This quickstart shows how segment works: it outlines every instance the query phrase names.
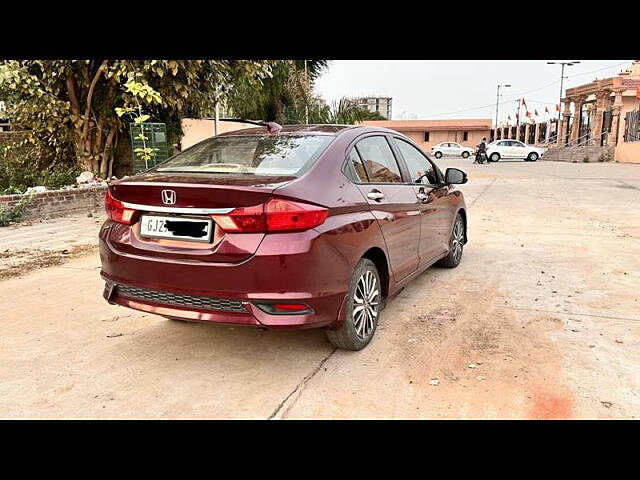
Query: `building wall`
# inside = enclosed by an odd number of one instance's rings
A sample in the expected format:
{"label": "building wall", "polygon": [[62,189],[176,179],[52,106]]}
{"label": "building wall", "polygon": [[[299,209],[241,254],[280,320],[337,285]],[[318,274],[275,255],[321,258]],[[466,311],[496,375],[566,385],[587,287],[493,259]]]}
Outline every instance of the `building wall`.
{"label": "building wall", "polygon": [[439,143],[450,141],[456,142],[465,147],[475,148],[481,142],[482,138],[487,138],[488,142],[490,133],[489,129],[485,130],[478,130],[468,131],[468,140],[463,142],[464,131],[453,130],[443,131],[430,131],[429,136],[429,141],[425,143],[425,131],[403,131],[398,129],[399,132],[404,134],[422,148],[425,152],[429,152],[431,148]]}
{"label": "building wall", "polygon": [[[183,150],[193,145],[214,135],[214,120],[194,119],[185,118],[181,120],[183,135],[181,142],[181,149]],[[219,134],[227,132],[249,128],[256,128],[257,125],[234,122],[219,121]]]}
{"label": "building wall", "polygon": [[617,145],[615,149],[614,157],[616,162],[625,163],[635,163],[640,164],[640,141],[636,142],[623,142]]}

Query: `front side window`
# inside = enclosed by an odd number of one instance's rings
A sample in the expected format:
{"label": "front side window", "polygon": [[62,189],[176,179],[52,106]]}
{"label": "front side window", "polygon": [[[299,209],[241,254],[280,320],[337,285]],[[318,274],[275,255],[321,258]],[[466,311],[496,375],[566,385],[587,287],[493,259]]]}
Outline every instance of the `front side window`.
{"label": "front side window", "polygon": [[424,184],[438,184],[437,178],[434,167],[426,157],[412,145],[403,140],[396,138],[395,141],[408,168],[412,182]]}
{"label": "front side window", "polygon": [[277,176],[296,176],[307,166],[314,162],[334,137],[319,135],[245,135],[243,136],[219,136],[204,141],[174,156],[157,166],[154,170],[161,172],[179,172],[219,174],[258,175]]}
{"label": "front side window", "polygon": [[356,148],[363,162],[370,182],[375,183],[401,183],[402,181],[399,168],[392,151],[385,137],[379,136],[371,136],[360,141],[356,144]]}
{"label": "front side window", "polygon": [[508,141],[502,141],[497,144],[500,146],[509,146],[510,142]]}

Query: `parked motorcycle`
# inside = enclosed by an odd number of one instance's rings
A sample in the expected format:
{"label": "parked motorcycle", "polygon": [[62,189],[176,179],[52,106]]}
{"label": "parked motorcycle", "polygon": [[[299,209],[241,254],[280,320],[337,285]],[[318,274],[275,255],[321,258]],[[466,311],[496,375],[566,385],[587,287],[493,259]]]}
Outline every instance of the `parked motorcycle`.
{"label": "parked motorcycle", "polygon": [[474,162],[475,163],[482,164],[486,161],[489,162],[488,158],[484,152],[476,152],[476,156]]}

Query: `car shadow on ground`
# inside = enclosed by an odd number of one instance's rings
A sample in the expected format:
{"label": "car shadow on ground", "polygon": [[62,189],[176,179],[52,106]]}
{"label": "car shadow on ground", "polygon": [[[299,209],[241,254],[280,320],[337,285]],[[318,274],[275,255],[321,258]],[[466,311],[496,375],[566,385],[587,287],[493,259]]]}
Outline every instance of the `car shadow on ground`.
{"label": "car shadow on ground", "polygon": [[149,316],[144,327],[133,332],[131,341],[122,344],[119,348],[136,350],[137,355],[143,355],[148,359],[155,359],[161,362],[165,357],[199,358],[215,356],[228,357],[245,357],[263,361],[276,354],[290,356],[293,361],[300,355],[327,352],[333,348],[326,339],[323,331],[319,329],[299,330],[273,330],[244,326],[234,326],[222,324],[210,324],[169,320],[161,317]]}

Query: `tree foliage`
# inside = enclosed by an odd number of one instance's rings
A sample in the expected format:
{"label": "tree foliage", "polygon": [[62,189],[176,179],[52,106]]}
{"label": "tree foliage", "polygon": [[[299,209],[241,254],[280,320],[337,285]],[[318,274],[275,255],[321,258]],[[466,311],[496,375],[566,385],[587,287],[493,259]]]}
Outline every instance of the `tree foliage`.
{"label": "tree foliage", "polygon": [[[110,175],[119,136],[126,130],[126,119],[116,114],[115,107],[127,109],[141,101],[148,119],[161,115],[177,118],[213,111],[217,99],[232,95],[236,87],[246,90],[259,90],[264,80],[269,79],[275,61],[154,60],[27,60],[27,61],[0,61],[0,95],[7,103],[7,109],[14,126],[27,131],[25,142],[34,146],[32,153],[38,157],[49,156],[57,160],[71,154],[81,168],[104,175]],[[125,86],[134,80],[142,90],[133,91]]]}
{"label": "tree foliage", "polygon": [[252,85],[240,81],[229,97],[227,104],[234,115],[242,118],[274,121],[281,124],[290,123],[305,123],[306,105],[307,109],[313,108],[313,83],[326,68],[328,63],[326,60],[308,60],[305,67],[305,60],[286,60],[277,62],[273,67],[271,76],[264,81],[262,87],[257,89]]}

